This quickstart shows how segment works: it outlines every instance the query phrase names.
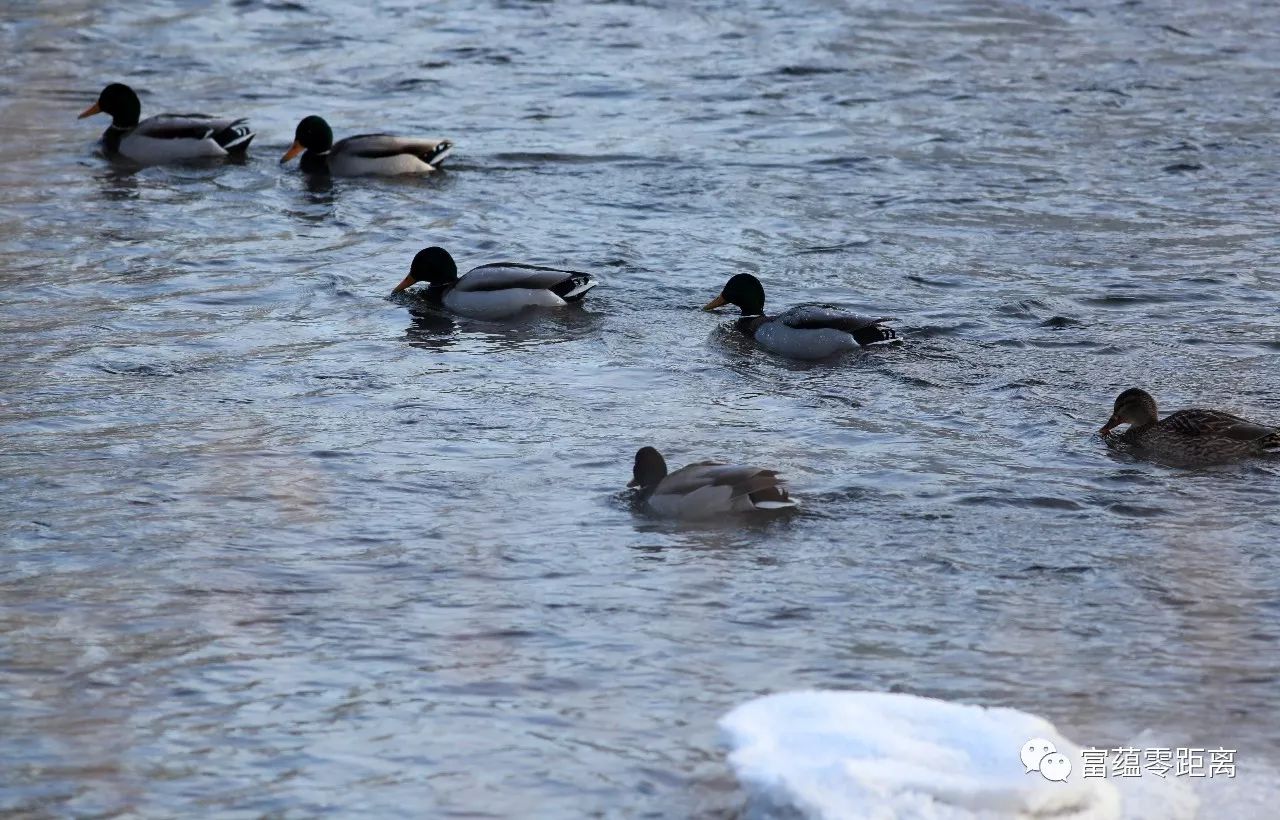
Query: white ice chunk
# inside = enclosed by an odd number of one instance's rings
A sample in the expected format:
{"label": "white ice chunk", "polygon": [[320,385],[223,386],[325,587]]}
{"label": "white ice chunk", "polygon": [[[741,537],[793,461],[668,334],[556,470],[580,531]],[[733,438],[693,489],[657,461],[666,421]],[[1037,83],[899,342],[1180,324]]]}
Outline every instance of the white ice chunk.
{"label": "white ice chunk", "polygon": [[[916,696],[875,692],[810,691],[771,695],[740,705],[719,722],[730,749],[729,762],[748,795],[748,818],[799,817],[832,820],[1184,820],[1196,817],[1198,801],[1188,785],[1172,780],[1127,784],[1115,779],[1082,777],[1080,747],[1062,736],[1048,720],[1014,709],[969,705]],[[1051,782],[1036,771],[1027,772],[1020,760],[1020,750],[1030,738],[1046,738],[1073,762],[1066,782]]]}

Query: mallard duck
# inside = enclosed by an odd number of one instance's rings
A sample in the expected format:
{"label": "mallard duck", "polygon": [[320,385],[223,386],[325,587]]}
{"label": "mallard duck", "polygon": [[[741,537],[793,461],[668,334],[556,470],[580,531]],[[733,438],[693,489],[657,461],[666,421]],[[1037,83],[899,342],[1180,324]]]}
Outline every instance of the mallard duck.
{"label": "mallard duck", "polygon": [[689,465],[669,474],[665,459],[654,447],[645,446],[636,453],[633,469],[633,478],[628,487],[639,488],[639,497],[653,512],[666,517],[686,519],[706,518],[732,514],[784,509],[796,506],[790,499],[781,479],[776,471],[755,467],[705,461]]}
{"label": "mallard duck", "polygon": [[402,137],[382,133],[355,135],[334,143],[332,129],[322,117],[311,115],[300,121],[296,129],[294,143],[279,161],[284,164],[302,152],[300,166],[304,172],[312,174],[331,174],[343,176],[420,174],[434,172],[453,148],[451,141]]}
{"label": "mallard duck", "polygon": [[493,320],[511,316],[529,308],[542,307],[557,307],[581,300],[598,282],[588,274],[531,265],[505,262],[482,265],[459,277],[455,261],[447,251],[439,247],[429,247],[416,254],[408,274],[393,290],[393,294],[403,291],[420,282],[430,283],[424,294],[428,300],[454,313],[472,318]]}
{"label": "mallard duck", "polygon": [[1112,437],[1112,441],[1131,446],[1156,459],[1178,463],[1214,463],[1280,451],[1280,428],[1259,424],[1222,411],[1207,409],[1188,409],[1177,411],[1159,420],[1155,399],[1143,389],[1131,388],[1123,392],[1116,398],[1110,419],[1099,432],[1104,439],[1119,425],[1129,423],[1129,429]]}
{"label": "mallard duck", "polygon": [[765,294],[762,285],[754,275],[743,273],[731,277],[719,295],[703,307],[703,311],[713,311],[726,304],[733,304],[741,309],[742,316],[736,324],[738,330],[756,341],[761,347],[783,356],[796,359],[819,359],[862,346],[897,338],[894,330],[881,324],[895,319],[888,317],[871,318],[853,315],[831,307],[818,305],[803,305],[792,308],[775,317],[764,315]]}
{"label": "mallard duck", "polygon": [[205,158],[225,157],[232,154],[244,154],[255,135],[244,118],[225,118],[202,114],[161,114],[139,121],[141,106],[136,93],[127,85],[114,83],[105,87],[96,102],[79,114],[80,119],[104,112],[112,116],[112,123],[102,135],[103,153],[109,157],[121,156],[142,164],[153,164]]}

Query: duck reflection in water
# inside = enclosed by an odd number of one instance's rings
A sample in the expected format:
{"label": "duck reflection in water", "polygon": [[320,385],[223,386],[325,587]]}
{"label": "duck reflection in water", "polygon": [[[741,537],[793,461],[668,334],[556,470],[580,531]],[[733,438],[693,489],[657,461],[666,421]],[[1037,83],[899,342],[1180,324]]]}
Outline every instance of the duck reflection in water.
{"label": "duck reflection in water", "polygon": [[141,167],[125,164],[112,164],[107,170],[94,176],[99,185],[99,195],[105,200],[112,202],[135,200],[140,198],[140,183],[138,177],[138,173]]}
{"label": "duck reflection in water", "polygon": [[456,344],[459,325],[458,320],[446,313],[440,311],[410,307],[411,323],[405,330],[405,339],[411,346],[427,349],[446,349]]}
{"label": "duck reflection in water", "polygon": [[569,342],[597,334],[601,322],[596,314],[584,310],[562,311],[552,316],[543,311],[531,310],[513,319],[500,323],[459,317],[411,297],[405,300],[412,320],[405,330],[405,340],[413,346],[428,349],[459,347],[470,349],[477,353],[490,353],[500,350],[521,350]]}

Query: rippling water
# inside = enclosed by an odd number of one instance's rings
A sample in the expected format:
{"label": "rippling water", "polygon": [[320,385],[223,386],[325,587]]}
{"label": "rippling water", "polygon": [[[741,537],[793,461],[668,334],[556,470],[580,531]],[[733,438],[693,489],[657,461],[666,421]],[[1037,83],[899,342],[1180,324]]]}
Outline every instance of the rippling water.
{"label": "rippling water", "polygon": [[[1280,762],[1275,716],[1280,670],[1279,467],[1264,462],[1186,472],[1110,453],[1094,435],[1121,388],[1143,385],[1169,409],[1196,403],[1280,421],[1280,258],[1276,6],[1268,4],[970,2],[440,3],[247,2],[7,4],[0,14],[0,284],[3,558],[0,564],[0,808],[28,813],[309,815],[326,810],[458,816],[678,816],[731,814],[741,802],[716,745],[714,719],[753,694],[813,686],[901,690],[1037,711],[1083,744],[1114,745],[1149,727],[1171,742],[1238,748],[1240,761]],[[387,295],[425,244],[448,246],[463,266],[507,258],[595,271],[603,282],[581,309],[507,328],[412,314]],[[679,528],[636,517],[621,496],[635,448],[652,442],[675,463],[712,456],[780,466],[805,504],[803,514],[755,526]],[[740,344],[699,307],[737,270],[760,275],[774,305],[825,300],[898,316],[905,344],[816,365],[788,364]],[[74,119],[108,81],[137,86],[146,113],[191,108],[250,116],[260,134],[245,164],[115,170],[92,152],[106,119]],[[456,140],[449,171],[427,180],[308,182],[276,162],[307,113],[323,113],[339,135],[384,128]]]}

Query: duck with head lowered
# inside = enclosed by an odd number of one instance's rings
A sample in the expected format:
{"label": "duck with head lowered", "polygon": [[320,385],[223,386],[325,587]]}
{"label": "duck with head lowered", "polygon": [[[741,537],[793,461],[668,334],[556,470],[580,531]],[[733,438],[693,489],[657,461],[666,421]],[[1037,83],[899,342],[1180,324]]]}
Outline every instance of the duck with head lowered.
{"label": "duck with head lowered", "polygon": [[456,264],[451,255],[442,247],[429,247],[416,254],[408,274],[393,290],[393,294],[404,291],[421,282],[429,283],[424,294],[427,300],[456,314],[476,319],[493,320],[508,318],[529,309],[561,307],[581,300],[598,282],[589,274],[526,264],[505,262],[487,264],[472,269],[459,278]]}
{"label": "duck with head lowered", "polygon": [[405,137],[382,133],[364,134],[347,137],[335,143],[332,129],[322,117],[311,115],[300,121],[295,131],[295,141],[279,162],[283,165],[301,153],[300,167],[307,174],[347,176],[376,175],[426,174],[436,171],[454,147],[449,140]]}
{"label": "duck with head lowered", "polygon": [[[1253,422],[1220,410],[1194,408],[1177,411],[1160,420],[1155,399],[1143,389],[1131,388],[1121,393],[1115,400],[1111,417],[1099,432],[1104,440],[1129,446],[1140,453],[1156,460],[1182,465],[1211,464],[1271,453],[1280,453],[1280,428]],[[1123,432],[1110,436],[1115,427],[1126,423],[1131,426]]]}
{"label": "duck with head lowered", "polygon": [[742,315],[736,324],[736,328],[767,350],[791,359],[820,359],[863,346],[895,339],[897,334],[883,323],[895,320],[891,317],[862,317],[831,307],[819,305],[804,305],[793,307],[776,316],[768,316],[764,314],[765,293],[760,281],[752,274],[740,273],[730,278],[718,296],[703,307],[703,311],[713,311],[728,303],[740,308]]}
{"label": "duck with head lowered", "polygon": [[660,516],[681,519],[702,519],[761,511],[775,511],[795,507],[777,471],[757,467],[708,461],[691,464],[669,474],[664,457],[654,448],[646,445],[636,453],[633,468],[633,478],[627,487],[638,488],[638,499],[652,512]]}
{"label": "duck with head lowered", "polygon": [[104,88],[96,102],[79,114],[80,119],[106,112],[112,117],[112,123],[102,135],[103,152],[108,158],[122,157],[141,164],[154,164],[243,155],[254,137],[246,119],[211,116],[206,114],[160,114],[140,121],[141,104],[133,89],[124,84],[112,83]]}

